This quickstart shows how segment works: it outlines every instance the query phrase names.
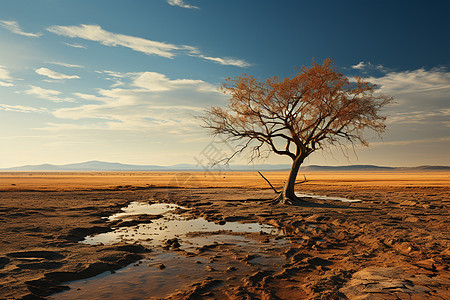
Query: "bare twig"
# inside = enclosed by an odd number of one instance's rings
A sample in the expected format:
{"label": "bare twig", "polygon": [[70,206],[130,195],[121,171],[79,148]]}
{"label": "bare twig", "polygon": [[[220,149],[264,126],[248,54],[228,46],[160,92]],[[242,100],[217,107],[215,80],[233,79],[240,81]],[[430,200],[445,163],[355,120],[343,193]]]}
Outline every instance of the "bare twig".
{"label": "bare twig", "polygon": [[273,186],[267,178],[259,171],[258,172],[266,181],[275,192],[275,193],[279,194],[282,192],[278,192]]}
{"label": "bare twig", "polygon": [[295,182],[295,184],[299,184],[304,183],[309,181],[307,180],[305,174],[304,176],[304,180],[303,181]]}

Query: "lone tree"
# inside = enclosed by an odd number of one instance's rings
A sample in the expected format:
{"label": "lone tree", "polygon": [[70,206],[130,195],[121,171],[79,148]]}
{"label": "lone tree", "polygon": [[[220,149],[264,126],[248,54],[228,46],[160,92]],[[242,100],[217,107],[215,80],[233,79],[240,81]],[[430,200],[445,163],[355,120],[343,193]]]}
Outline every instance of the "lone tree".
{"label": "lone tree", "polygon": [[202,118],[204,127],[209,129],[213,135],[221,135],[228,141],[243,141],[228,159],[249,148],[252,160],[263,156],[266,151],[290,157],[293,161],[289,176],[282,190],[275,199],[276,203],[293,204],[303,202],[294,193],[295,182],[300,166],[309,155],[315,151],[331,145],[354,145],[358,143],[368,147],[368,143],[363,136],[364,129],[371,129],[380,135],[385,129],[385,118],[379,114],[381,109],[393,99],[380,94],[374,94],[375,85],[365,81],[357,76],[353,82],[338,71],[331,59],[326,59],[321,65],[315,62],[309,67],[303,66],[295,76],[281,80],[275,77],[262,81],[246,74],[227,79],[220,89],[231,96],[227,107],[211,107]]}

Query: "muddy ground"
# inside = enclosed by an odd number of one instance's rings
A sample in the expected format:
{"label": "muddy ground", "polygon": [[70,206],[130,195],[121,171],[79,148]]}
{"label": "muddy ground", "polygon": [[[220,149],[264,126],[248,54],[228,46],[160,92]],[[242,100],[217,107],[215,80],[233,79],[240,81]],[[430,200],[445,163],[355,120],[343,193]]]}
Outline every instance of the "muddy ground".
{"label": "muddy ground", "polygon": [[[269,205],[263,201],[274,197],[273,190],[258,188],[168,188],[127,186],[113,189],[77,191],[0,191],[0,299],[44,299],[57,292],[67,290],[71,280],[87,278],[108,271],[113,271],[140,261],[154,250],[138,245],[86,245],[78,242],[88,235],[110,231],[113,225],[103,218],[117,212],[129,203],[135,201],[151,203],[162,202],[178,204],[190,209],[180,212],[186,217],[201,217],[217,223],[236,221],[245,223],[258,222],[275,226],[284,231],[281,236],[276,237],[253,233],[253,238],[263,245],[276,239],[287,240],[285,244],[275,249],[254,247],[237,251],[235,244],[213,243],[194,252],[184,252],[168,242],[165,249],[200,261],[208,271],[205,277],[176,287],[164,298],[173,299],[450,299],[450,246],[449,223],[450,187],[446,185],[399,185],[391,186],[306,184],[299,187],[301,192],[363,200],[358,203],[345,203],[337,201],[313,200],[302,206]],[[251,261],[263,258],[267,254],[280,257],[280,263],[272,268],[262,267]],[[136,219],[136,223],[150,221],[143,217]],[[142,299],[150,299],[152,295],[148,295]]]}

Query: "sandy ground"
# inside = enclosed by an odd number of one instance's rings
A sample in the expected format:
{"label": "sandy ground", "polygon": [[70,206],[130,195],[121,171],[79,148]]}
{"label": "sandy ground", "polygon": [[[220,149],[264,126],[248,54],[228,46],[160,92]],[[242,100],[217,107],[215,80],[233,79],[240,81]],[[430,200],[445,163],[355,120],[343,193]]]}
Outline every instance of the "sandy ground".
{"label": "sandy ground", "polygon": [[[336,201],[312,200],[305,206],[268,205],[264,200],[272,198],[274,193],[256,172],[226,173],[173,173],[169,172],[127,173],[41,173],[17,172],[0,174],[0,299],[43,299],[56,292],[67,290],[70,281],[90,277],[106,271],[116,270],[143,259],[151,249],[136,245],[87,245],[79,243],[86,235],[110,231],[111,225],[101,218],[117,212],[132,201],[176,203],[188,208],[184,215],[188,217],[201,217],[214,222],[260,222],[278,227],[284,232],[282,238],[289,242],[281,249],[266,249],[271,255],[278,255],[283,262],[272,269],[262,268],[251,261],[265,256],[255,248],[237,251],[235,245],[217,244],[200,249],[195,253],[179,253],[184,256],[207,260],[214,266],[214,260],[239,267],[234,276],[232,270],[209,267],[207,276],[183,286],[175,287],[169,299],[450,299],[450,237],[449,232],[450,176],[449,172],[409,173],[307,173],[308,182],[298,186],[299,192],[363,200],[359,203],[343,203]],[[286,175],[285,171],[264,173],[276,186],[280,186]],[[262,235],[256,238],[263,244],[273,238]],[[168,251],[183,252],[175,247],[169,247]]]}

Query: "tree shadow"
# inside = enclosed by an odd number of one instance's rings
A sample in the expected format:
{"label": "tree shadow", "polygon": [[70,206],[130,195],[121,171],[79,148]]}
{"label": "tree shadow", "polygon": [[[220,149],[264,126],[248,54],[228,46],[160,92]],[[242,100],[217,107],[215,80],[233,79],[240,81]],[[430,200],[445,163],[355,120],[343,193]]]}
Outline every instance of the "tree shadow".
{"label": "tree shadow", "polygon": [[[296,201],[291,204],[286,204],[274,203],[274,198],[248,198],[243,201],[250,201],[259,202],[263,205],[274,206],[284,206],[288,207],[292,206],[297,207],[314,208],[337,209],[347,209],[365,211],[363,210],[370,211],[378,210],[381,208],[371,207],[361,207],[357,206],[360,202],[346,202],[350,204],[343,205],[332,203],[325,203],[315,202],[318,201],[311,197],[298,197],[299,201]],[[332,201],[335,202],[340,202],[338,201]],[[323,199],[319,201],[324,201]]]}

